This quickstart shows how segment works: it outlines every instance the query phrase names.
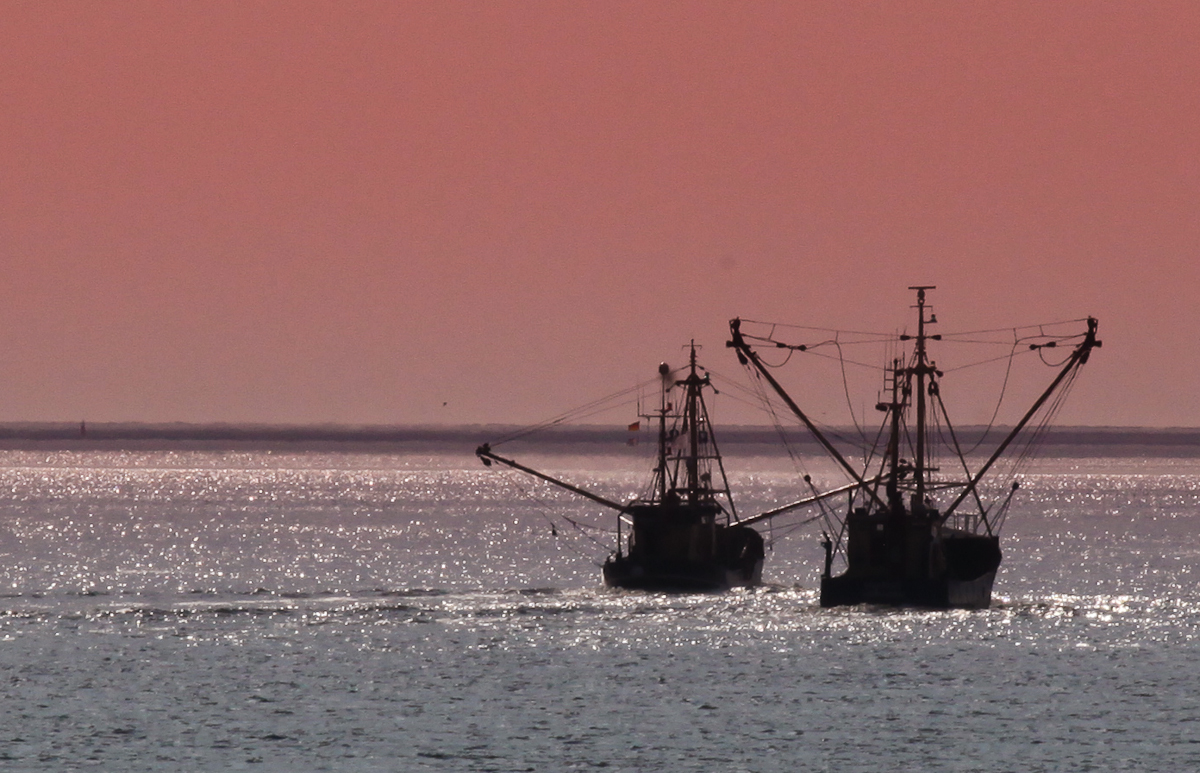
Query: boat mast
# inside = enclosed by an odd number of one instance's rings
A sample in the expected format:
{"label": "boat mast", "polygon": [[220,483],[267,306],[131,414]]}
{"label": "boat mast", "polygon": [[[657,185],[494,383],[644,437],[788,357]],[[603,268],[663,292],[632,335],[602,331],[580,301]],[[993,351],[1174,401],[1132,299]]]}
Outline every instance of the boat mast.
{"label": "boat mast", "polygon": [[[934,369],[927,362],[925,325],[936,323],[936,316],[931,315],[928,321],[925,316],[925,290],[936,289],[936,286],[910,286],[909,290],[917,290],[918,327],[914,365],[909,372],[917,378],[916,398],[917,418],[917,435],[915,469],[916,499],[913,508],[914,512],[919,508],[924,512],[927,474],[926,465],[926,391],[925,382],[927,374],[931,376]],[[901,340],[906,340],[908,336],[901,336]]]}
{"label": "boat mast", "polygon": [[667,396],[669,388],[670,367],[664,362],[659,365],[659,372],[661,379],[661,391],[659,417],[658,462],[657,474],[659,486],[658,495],[658,501],[662,502],[666,500],[668,471],[667,462],[667,439],[666,418],[668,410]]}
{"label": "boat mast", "polygon": [[882,404],[876,407],[890,412],[890,435],[888,449],[888,459],[890,470],[886,485],[888,505],[892,512],[899,512],[902,508],[901,498],[899,493],[900,459],[899,455],[900,445],[901,413],[903,405],[900,401],[900,384],[903,373],[901,359],[895,358],[892,364],[892,395],[890,404]]}
{"label": "boat mast", "polygon": [[689,506],[697,504],[699,496],[699,471],[698,467],[699,447],[699,434],[697,410],[697,404],[700,388],[700,380],[697,375],[695,345],[693,340],[690,351],[690,374],[685,381],[686,391],[686,400],[684,418],[689,434],[689,453],[686,463],[688,502]]}

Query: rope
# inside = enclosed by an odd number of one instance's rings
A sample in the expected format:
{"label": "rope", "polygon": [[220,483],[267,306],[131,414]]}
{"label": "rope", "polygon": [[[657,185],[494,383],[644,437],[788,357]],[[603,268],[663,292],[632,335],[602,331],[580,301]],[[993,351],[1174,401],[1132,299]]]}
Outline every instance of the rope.
{"label": "rope", "polygon": [[[943,340],[953,338],[957,339],[961,336],[1016,332],[1024,330],[1035,330],[1043,331],[1047,328],[1059,327],[1087,322],[1087,317],[1067,320],[1014,327],[965,331],[953,333],[942,334]],[[973,341],[973,343],[1007,343],[1007,341],[1001,342]],[[1073,334],[1065,338],[1073,337],[1082,338],[1082,334]]]}
{"label": "rope", "polygon": [[884,340],[889,339],[889,334],[885,333],[835,329],[782,323],[769,322],[757,320],[742,319],[742,323],[763,325],[771,327],[773,332],[774,328],[779,327],[790,329],[837,334],[842,333],[854,335],[870,336]]}
{"label": "rope", "polygon": [[[513,485],[528,499],[532,501],[538,509],[538,514],[551,525],[553,536],[557,538],[558,534],[554,520],[548,513],[551,508],[547,502],[525,487],[515,472],[509,472],[508,476]],[[608,530],[593,525],[581,523],[564,514],[559,514],[560,518],[568,523],[585,538],[602,548],[608,553],[612,553],[612,547],[600,541],[587,532],[588,528],[612,536],[617,532]],[[576,546],[567,543],[567,547],[581,557],[595,563],[594,557],[582,551]]]}
{"label": "rope", "polygon": [[541,423],[524,427],[494,441],[490,445],[494,448],[502,444],[510,442],[570,421],[589,417],[619,407],[615,401],[636,395],[649,386],[659,381],[655,378],[627,388],[598,399]]}
{"label": "rope", "polygon": [[847,405],[851,420],[862,443],[866,448],[867,440],[865,434],[860,425],[853,407],[853,402],[850,393],[843,354],[841,346],[835,342],[839,356],[839,363],[845,398],[846,396]]}
{"label": "rope", "polygon": [[1008,362],[995,409],[984,431],[975,445],[966,453],[969,455],[979,449],[988,438],[995,425],[995,422],[1001,409],[1006,394],[1013,363],[1017,350],[1017,345],[1014,343],[1013,347],[1008,356]]}

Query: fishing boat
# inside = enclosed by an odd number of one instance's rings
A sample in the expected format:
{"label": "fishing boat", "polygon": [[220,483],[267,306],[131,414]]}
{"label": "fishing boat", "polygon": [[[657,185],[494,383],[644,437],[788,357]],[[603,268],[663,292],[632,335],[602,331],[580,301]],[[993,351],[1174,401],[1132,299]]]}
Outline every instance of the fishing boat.
{"label": "fishing boat", "polygon": [[613,588],[662,591],[710,592],[760,584],[764,554],[764,540],[756,530],[739,523],[703,393],[712,387],[709,375],[697,363],[695,343],[691,345],[686,377],[677,380],[666,363],[659,368],[661,386],[657,409],[639,415],[657,427],[656,465],[646,495],[623,504],[496,454],[490,443],[479,446],[475,452],[486,466],[496,462],[577,494],[617,512],[617,545],[602,567],[604,585]]}
{"label": "fishing boat", "polygon": [[[885,415],[876,442],[864,452],[865,463],[855,466],[784,389],[757,349],[768,347],[793,353],[811,351],[812,345],[781,341],[771,325],[763,335],[750,335],[741,319],[731,320],[731,346],[742,363],[763,379],[847,476],[850,483],[821,493],[806,475],[806,482],[815,490],[804,502],[823,503],[834,496],[846,494],[849,504],[843,515],[831,512],[822,541],[824,564],[820,582],[820,605],[826,607],[863,604],[902,605],[941,608],[988,608],[1001,556],[998,530],[1019,483],[1012,466],[1012,478],[984,491],[983,482],[1023,433],[1042,434],[1070,384],[1093,350],[1100,347],[1095,318],[1082,319],[1083,331],[1049,335],[1045,326],[1034,326],[1029,333],[1013,335],[1012,352],[1037,353],[1057,374],[983,462],[972,466],[941,399],[943,373],[931,357],[930,345],[945,338],[929,331],[937,322],[925,295],[934,286],[916,286],[916,334],[901,334],[892,341],[893,358],[885,368],[885,387],[875,408]],[[1049,363],[1045,353],[1070,348],[1069,357]],[[949,461],[955,472],[943,468],[940,461]],[[835,565],[845,570],[834,575]]]}

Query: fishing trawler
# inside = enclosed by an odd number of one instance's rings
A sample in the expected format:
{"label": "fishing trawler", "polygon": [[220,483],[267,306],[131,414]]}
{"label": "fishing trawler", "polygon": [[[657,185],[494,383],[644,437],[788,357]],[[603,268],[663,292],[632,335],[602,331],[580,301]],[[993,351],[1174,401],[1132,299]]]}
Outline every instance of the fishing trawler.
{"label": "fishing trawler", "polygon": [[676,380],[666,363],[659,367],[661,386],[658,409],[640,416],[657,425],[656,467],[646,496],[622,504],[496,454],[490,443],[479,446],[476,453],[486,466],[496,462],[563,488],[617,512],[617,547],[602,566],[603,580],[607,587],[642,590],[708,592],[760,584],[765,544],[759,532],[739,523],[703,394],[712,385],[707,373],[702,375],[693,342],[686,378]]}
{"label": "fishing trawler", "polygon": [[[917,333],[900,335],[894,343],[896,352],[911,345],[911,355],[894,356],[886,370],[884,396],[875,407],[886,416],[878,436],[881,441],[864,454],[865,465],[853,466],[777,381],[755,347],[769,347],[793,353],[809,351],[812,345],[788,343],[775,338],[775,326],[767,327],[765,336],[746,333],[741,319],[732,319],[729,346],[735,349],[741,363],[763,378],[851,480],[847,485],[811,495],[803,503],[821,503],[835,495],[846,494],[850,502],[844,517],[831,516],[821,543],[825,554],[820,586],[820,604],[824,607],[861,604],[906,605],[941,608],[987,608],[990,604],[993,585],[1001,559],[998,531],[1018,483],[1013,466],[1011,480],[985,495],[981,483],[1024,431],[1031,427],[1034,436],[1042,433],[1078,371],[1101,342],[1096,339],[1097,320],[1087,317],[1084,332],[1051,336],[1039,325],[1026,336],[1015,335],[1011,350],[1037,354],[1058,374],[982,464],[973,471],[940,397],[943,373],[930,357],[929,344],[944,338],[928,331],[937,321],[925,299],[932,286],[916,286]],[[938,440],[961,473],[944,472],[931,451]],[[1046,351],[1074,346],[1061,363],[1046,362]],[[845,568],[841,574],[833,575],[834,562]]]}

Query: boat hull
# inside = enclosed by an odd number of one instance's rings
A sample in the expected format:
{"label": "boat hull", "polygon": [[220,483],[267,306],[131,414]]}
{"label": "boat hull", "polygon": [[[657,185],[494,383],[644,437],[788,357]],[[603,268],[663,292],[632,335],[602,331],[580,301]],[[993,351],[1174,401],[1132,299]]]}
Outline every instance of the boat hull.
{"label": "boat hull", "polygon": [[605,563],[602,571],[605,587],[624,589],[671,592],[720,592],[736,587],[747,587],[761,584],[762,558],[734,567],[708,562],[645,562],[623,557],[614,557]]}
{"label": "boat hull", "polygon": [[943,608],[983,609],[989,607],[996,571],[992,570],[972,579],[966,580],[947,578],[929,579],[893,580],[867,579],[844,576],[821,578],[820,605],[826,607],[865,604]]}
{"label": "boat hull", "polygon": [[1002,557],[998,537],[941,526],[936,511],[925,509],[914,515],[911,511],[872,513],[860,508],[847,518],[847,569],[841,576],[830,576],[828,558],[821,584],[820,604],[824,607],[864,604],[937,608],[986,608],[990,606],[992,589]]}
{"label": "boat hull", "polygon": [[615,588],[675,592],[718,592],[734,588],[760,584],[765,551],[762,536],[754,529],[740,525],[719,525],[714,522],[718,511],[712,503],[694,506],[650,504],[631,507],[627,511],[632,523],[628,552],[614,554],[603,564],[604,585]]}

